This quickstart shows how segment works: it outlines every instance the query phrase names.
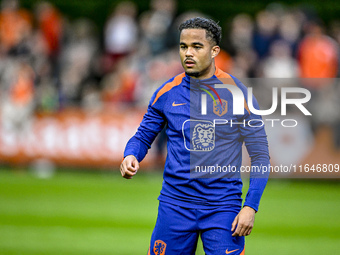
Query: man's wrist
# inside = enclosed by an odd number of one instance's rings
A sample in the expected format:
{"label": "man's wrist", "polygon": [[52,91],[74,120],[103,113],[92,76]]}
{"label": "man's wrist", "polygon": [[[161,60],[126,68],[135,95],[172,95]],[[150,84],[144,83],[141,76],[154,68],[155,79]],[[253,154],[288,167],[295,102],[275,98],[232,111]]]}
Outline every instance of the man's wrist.
{"label": "man's wrist", "polygon": [[136,159],[137,159],[135,155],[131,154],[127,155],[122,159],[124,160],[126,158],[131,156],[135,158]]}
{"label": "man's wrist", "polygon": [[253,208],[249,206],[245,205],[244,207],[243,205],[243,208],[247,208],[246,207],[251,209],[256,213],[258,212]]}

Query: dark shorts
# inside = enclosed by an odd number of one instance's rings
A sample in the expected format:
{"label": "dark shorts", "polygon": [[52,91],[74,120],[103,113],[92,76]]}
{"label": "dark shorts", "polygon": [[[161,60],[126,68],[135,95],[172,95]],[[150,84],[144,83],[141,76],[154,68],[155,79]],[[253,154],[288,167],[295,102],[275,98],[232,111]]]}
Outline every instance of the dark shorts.
{"label": "dark shorts", "polygon": [[223,255],[227,254],[234,255],[240,255],[244,254],[244,237],[232,237],[231,226],[233,221],[240,209],[239,207],[214,207],[207,209],[191,209],[182,207],[164,202],[160,202],[159,204],[157,221],[152,236],[148,254],[159,255],[194,255],[196,250],[197,242],[200,234],[206,255]]}

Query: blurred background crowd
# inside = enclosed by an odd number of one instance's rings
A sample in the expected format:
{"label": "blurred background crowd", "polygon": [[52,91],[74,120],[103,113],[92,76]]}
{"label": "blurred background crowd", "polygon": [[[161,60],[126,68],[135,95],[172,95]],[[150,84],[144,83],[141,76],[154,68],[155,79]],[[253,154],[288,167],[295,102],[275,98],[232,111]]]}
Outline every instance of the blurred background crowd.
{"label": "blurred background crowd", "polygon": [[[3,129],[21,129],[36,112],[54,113],[73,106],[88,111],[98,111],[118,107],[145,107],[156,88],[173,76],[183,71],[178,57],[178,25],[186,19],[196,16],[215,18],[213,14],[197,11],[177,12],[179,3],[175,0],[151,0],[147,11],[140,12],[135,1],[122,1],[115,5],[103,27],[98,27],[95,22],[87,18],[70,20],[55,6],[51,2],[43,1],[36,4],[30,9],[22,8],[19,0],[1,0],[0,21],[0,112]],[[215,61],[217,66],[239,78],[335,78],[339,76],[340,20],[333,20],[325,25],[313,9],[285,6],[281,4],[273,3],[254,15],[243,13],[218,21],[223,29],[222,50]],[[340,131],[339,99],[340,93],[338,83],[316,79],[302,84],[311,91],[313,98],[313,125],[326,124],[331,126],[337,135]]]}

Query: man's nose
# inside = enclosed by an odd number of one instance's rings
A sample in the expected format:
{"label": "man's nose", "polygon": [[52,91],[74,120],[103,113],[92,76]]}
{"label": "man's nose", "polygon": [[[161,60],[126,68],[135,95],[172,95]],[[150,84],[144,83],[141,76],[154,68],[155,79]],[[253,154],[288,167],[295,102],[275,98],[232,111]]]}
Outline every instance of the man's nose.
{"label": "man's nose", "polygon": [[188,48],[185,55],[187,57],[192,57],[193,56],[192,49],[193,48],[188,47]]}

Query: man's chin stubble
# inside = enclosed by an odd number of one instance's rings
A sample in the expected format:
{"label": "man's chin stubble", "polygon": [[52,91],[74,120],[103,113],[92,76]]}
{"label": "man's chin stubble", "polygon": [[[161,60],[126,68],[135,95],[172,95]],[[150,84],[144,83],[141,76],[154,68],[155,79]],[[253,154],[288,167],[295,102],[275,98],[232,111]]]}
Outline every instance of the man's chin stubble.
{"label": "man's chin stubble", "polygon": [[188,71],[184,72],[187,73],[185,74],[191,77],[195,77],[195,78],[199,77],[201,73],[199,72],[193,72]]}

